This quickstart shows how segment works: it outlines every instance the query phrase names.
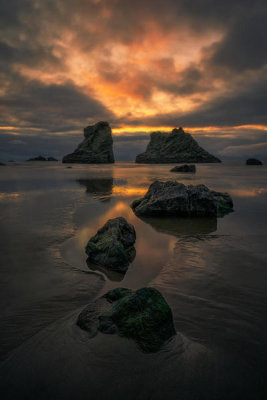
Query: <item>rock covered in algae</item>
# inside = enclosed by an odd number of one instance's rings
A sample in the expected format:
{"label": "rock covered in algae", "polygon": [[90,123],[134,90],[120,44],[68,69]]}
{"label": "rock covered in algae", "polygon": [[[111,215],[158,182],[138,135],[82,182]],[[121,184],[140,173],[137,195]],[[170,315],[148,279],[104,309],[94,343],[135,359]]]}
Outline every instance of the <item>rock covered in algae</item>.
{"label": "rock covered in algae", "polygon": [[114,334],[134,340],[142,351],[147,352],[156,352],[162,347],[164,343],[170,339],[176,334],[173,322],[172,311],[164,298],[158,290],[150,287],[146,287],[135,291],[124,288],[117,288],[110,291],[83,310],[78,317],[77,324],[81,329],[88,331],[91,337],[92,337],[99,331],[105,334]]}

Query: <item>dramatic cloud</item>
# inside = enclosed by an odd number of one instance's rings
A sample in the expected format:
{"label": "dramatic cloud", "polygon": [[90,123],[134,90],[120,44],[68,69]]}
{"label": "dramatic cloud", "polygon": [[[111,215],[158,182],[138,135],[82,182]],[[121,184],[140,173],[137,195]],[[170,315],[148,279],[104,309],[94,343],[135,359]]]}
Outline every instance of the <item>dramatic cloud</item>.
{"label": "dramatic cloud", "polygon": [[[227,0],[223,2],[208,0],[135,0],[59,0],[0,0],[0,135],[19,135],[23,137],[14,139],[24,141],[26,136],[37,137],[36,143],[47,135],[63,135],[67,142],[86,125],[104,119],[110,121],[116,135],[127,135],[129,128],[136,139],[115,140],[122,158],[133,158],[133,153],[138,152],[145,142],[141,137],[153,127],[185,126],[193,130],[197,127],[216,127],[217,143],[221,143],[219,132],[223,133],[226,127],[232,127],[233,136],[237,126],[252,125],[265,134],[266,119],[267,59],[266,47],[267,35],[267,9],[266,0]],[[235,153],[222,147],[217,149],[225,156]],[[61,137],[55,141],[61,147],[63,141]]]}

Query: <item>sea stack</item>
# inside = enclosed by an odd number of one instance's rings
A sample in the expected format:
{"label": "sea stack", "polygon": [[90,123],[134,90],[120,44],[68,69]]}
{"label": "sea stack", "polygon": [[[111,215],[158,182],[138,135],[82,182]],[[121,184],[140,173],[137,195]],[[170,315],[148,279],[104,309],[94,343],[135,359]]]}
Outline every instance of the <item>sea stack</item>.
{"label": "sea stack", "polygon": [[212,155],[199,146],[195,139],[181,128],[174,128],[171,133],[161,132],[155,132],[151,133],[150,141],[145,152],[136,156],[136,163],[148,163],[152,164],[169,163],[217,163],[221,162],[218,158]]}
{"label": "sea stack", "polygon": [[113,142],[111,129],[108,122],[99,122],[94,125],[84,128],[84,139],[73,153],[64,156],[62,162],[65,163],[83,163],[88,164],[97,163],[114,163],[113,146]]}

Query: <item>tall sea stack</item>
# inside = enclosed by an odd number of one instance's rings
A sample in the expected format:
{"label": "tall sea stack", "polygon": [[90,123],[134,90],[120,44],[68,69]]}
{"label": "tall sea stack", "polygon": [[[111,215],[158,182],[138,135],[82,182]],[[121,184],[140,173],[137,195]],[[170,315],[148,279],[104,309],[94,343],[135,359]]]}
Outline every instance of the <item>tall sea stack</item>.
{"label": "tall sea stack", "polygon": [[108,122],[99,122],[94,125],[84,128],[84,139],[73,153],[64,156],[62,162],[65,163],[83,163],[87,164],[96,163],[114,163],[113,146],[113,141],[112,136],[111,129]]}
{"label": "tall sea stack", "polygon": [[150,141],[145,152],[136,156],[136,163],[149,163],[153,164],[168,163],[217,163],[221,162],[218,158],[212,155],[199,146],[195,139],[181,128],[174,128],[171,133],[161,132],[155,132],[151,133]]}

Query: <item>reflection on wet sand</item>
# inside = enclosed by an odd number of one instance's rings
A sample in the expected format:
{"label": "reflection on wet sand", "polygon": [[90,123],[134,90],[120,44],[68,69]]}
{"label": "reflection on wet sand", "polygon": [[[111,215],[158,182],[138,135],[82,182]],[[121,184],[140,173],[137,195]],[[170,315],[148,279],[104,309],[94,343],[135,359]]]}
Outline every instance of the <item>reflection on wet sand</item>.
{"label": "reflection on wet sand", "polygon": [[113,194],[118,195],[127,196],[125,197],[138,196],[144,196],[146,193],[148,188],[129,186],[125,187],[121,186],[114,186],[113,189]]}
{"label": "reflection on wet sand", "polygon": [[127,272],[127,270],[124,272],[120,272],[114,271],[99,265],[90,262],[89,257],[86,261],[88,268],[92,271],[98,271],[104,274],[110,281],[119,282],[123,280],[126,272]]}
{"label": "reflection on wet sand", "polygon": [[103,178],[81,179],[77,179],[76,181],[81,185],[86,187],[86,193],[91,194],[96,198],[100,200],[104,201],[109,199],[111,194],[112,194],[113,184],[113,178],[111,177],[109,178]]}
{"label": "reflection on wet sand", "polygon": [[141,217],[142,221],[152,226],[156,231],[176,236],[184,235],[188,235],[193,236],[201,234],[209,234],[217,230],[217,218],[208,217],[198,218],[168,217]]}

